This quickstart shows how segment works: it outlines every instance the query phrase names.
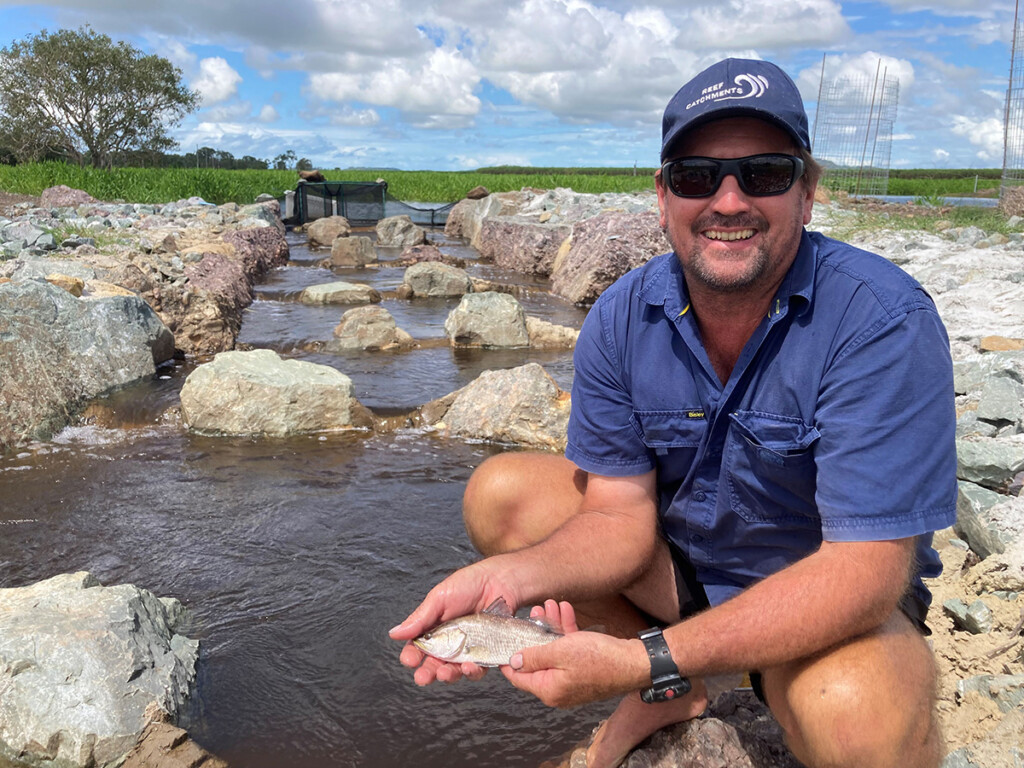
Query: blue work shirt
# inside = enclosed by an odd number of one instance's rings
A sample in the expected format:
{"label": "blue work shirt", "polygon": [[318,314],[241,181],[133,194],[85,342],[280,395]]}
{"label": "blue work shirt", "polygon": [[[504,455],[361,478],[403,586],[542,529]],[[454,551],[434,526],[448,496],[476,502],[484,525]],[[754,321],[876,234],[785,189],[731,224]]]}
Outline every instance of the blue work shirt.
{"label": "blue work shirt", "polygon": [[956,494],[955,416],[952,366],[947,335],[932,300],[916,281],[884,258],[805,230],[796,256],[764,318],[747,343],[723,387],[702,344],[679,261],[673,253],[660,256],[624,276],[600,296],[585,321],[574,354],[575,372],[566,456],[584,471],[606,476],[629,476],[655,470],[663,531],[691,561],[712,605],[817,550],[821,542],[889,540],[917,536],[918,573],[910,596],[918,606],[903,605],[922,621],[931,597],[920,578],[938,576],[942,566],[931,544],[931,533],[954,523]]}

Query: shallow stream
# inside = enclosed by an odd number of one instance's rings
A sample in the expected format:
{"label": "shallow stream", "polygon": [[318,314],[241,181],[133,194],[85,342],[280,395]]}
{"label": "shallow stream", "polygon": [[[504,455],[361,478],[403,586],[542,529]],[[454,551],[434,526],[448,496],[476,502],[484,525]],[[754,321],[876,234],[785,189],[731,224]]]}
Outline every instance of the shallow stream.
{"label": "shallow stream", "polygon": [[[412,430],[383,435],[359,433],[278,439],[211,438],[189,434],[164,413],[178,403],[178,391],[195,363],[181,363],[161,370],[156,378],[97,402],[94,423],[65,429],[55,440],[0,458],[0,587],[21,586],[64,572],[90,570],[104,585],[129,582],[182,601],[192,614],[185,633],[202,641],[198,691],[183,724],[197,741],[238,768],[371,766],[433,768],[535,766],[566,751],[610,711],[606,704],[569,712],[551,711],[492,672],[482,683],[417,688],[397,659],[400,648],[385,635],[440,578],[476,558],[461,526],[460,495],[473,468],[489,455],[508,448],[445,438]],[[359,270],[323,270],[300,236],[290,234],[291,263],[267,275],[245,316],[239,342],[339,368],[353,379],[357,399],[380,414],[407,410],[461,387],[484,370],[540,362],[564,389],[572,382],[571,354],[525,350],[454,351],[443,344],[402,353],[360,352],[336,355],[305,352],[311,342],[328,340],[345,307],[307,307],[296,300],[302,287],[342,279],[392,291],[401,281],[403,270],[384,266]],[[445,253],[470,260],[472,275],[531,287],[520,299],[528,314],[578,328],[586,312],[548,294],[545,282],[475,263],[476,253],[436,232],[430,235]],[[443,338],[443,322],[458,300],[384,300],[401,328],[417,339]],[[397,258],[398,252],[379,248],[382,260]]]}

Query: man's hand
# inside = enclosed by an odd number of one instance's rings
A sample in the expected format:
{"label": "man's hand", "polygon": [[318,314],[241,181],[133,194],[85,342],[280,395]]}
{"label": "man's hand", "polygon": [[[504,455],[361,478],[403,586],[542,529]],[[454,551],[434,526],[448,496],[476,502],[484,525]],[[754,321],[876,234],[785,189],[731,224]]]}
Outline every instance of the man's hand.
{"label": "man's hand", "polygon": [[549,644],[528,648],[512,657],[510,666],[501,666],[501,671],[514,686],[532,694],[548,706],[566,708],[604,699],[641,688],[650,677],[646,654],[640,640],[625,640],[597,632],[577,631],[574,612],[570,603],[548,600],[543,608],[535,607],[530,616],[542,618],[566,632],[566,636]]}
{"label": "man's hand", "polygon": [[[418,607],[400,624],[389,631],[389,636],[395,640],[411,641],[439,623],[483,610],[499,597],[503,597],[514,611],[519,598],[517,586],[497,575],[489,559],[459,570],[433,588]],[[473,663],[453,664],[428,656],[410,642],[405,643],[399,658],[403,665],[415,669],[414,680],[417,685],[424,686],[436,681],[453,683],[464,677],[473,680],[481,680],[486,670]]]}

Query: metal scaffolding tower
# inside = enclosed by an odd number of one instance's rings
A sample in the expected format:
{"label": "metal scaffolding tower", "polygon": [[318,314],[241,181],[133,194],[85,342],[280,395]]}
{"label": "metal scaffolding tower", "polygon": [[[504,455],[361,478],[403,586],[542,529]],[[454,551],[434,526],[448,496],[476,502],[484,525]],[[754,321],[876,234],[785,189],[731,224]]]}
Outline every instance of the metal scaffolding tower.
{"label": "metal scaffolding tower", "polygon": [[884,195],[887,191],[893,129],[896,118],[899,95],[899,78],[889,74],[880,59],[874,78],[845,76],[825,82],[825,61],[823,57],[822,78],[816,114],[813,143],[814,155],[826,168],[822,184],[832,191],[845,191],[852,194]]}
{"label": "metal scaffolding tower", "polygon": [[1004,121],[1004,152],[1002,182],[1000,196],[1003,209],[1013,208],[1016,214],[1024,202],[1024,190],[1018,188],[1024,185],[1024,34],[1020,22],[1018,0],[1015,18],[1009,80],[1006,101]]}

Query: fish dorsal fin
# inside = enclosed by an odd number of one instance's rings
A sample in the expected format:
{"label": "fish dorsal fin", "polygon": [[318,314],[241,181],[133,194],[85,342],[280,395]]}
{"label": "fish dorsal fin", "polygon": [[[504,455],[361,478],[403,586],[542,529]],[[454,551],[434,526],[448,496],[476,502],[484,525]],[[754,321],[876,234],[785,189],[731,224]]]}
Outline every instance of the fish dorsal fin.
{"label": "fish dorsal fin", "polygon": [[513,616],[513,611],[512,611],[503,597],[498,597],[483,611],[484,613],[500,617],[509,618]]}

